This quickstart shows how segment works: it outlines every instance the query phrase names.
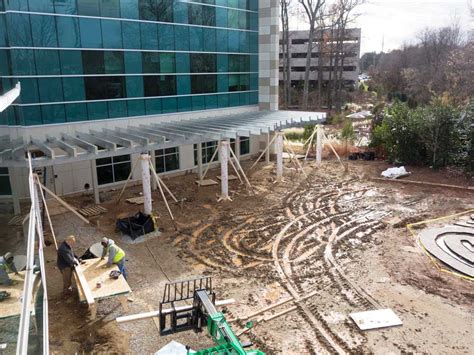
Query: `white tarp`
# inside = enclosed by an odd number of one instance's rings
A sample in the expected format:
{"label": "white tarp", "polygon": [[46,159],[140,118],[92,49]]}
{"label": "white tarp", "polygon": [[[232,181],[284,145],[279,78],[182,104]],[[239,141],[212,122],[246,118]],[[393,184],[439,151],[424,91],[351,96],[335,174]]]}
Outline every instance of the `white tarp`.
{"label": "white tarp", "polygon": [[349,317],[353,319],[357,326],[362,330],[367,330],[381,328],[396,326],[399,326],[403,324],[397,315],[390,309],[383,309],[379,310],[375,310],[371,311],[359,312],[349,314]]}
{"label": "white tarp", "polygon": [[403,166],[399,167],[389,168],[382,172],[381,174],[383,177],[396,179],[397,178],[404,176],[410,175],[411,173],[406,171],[405,167]]}
{"label": "white tarp", "polygon": [[155,355],[187,355],[187,351],[185,346],[173,340],[165,346],[155,353]]}

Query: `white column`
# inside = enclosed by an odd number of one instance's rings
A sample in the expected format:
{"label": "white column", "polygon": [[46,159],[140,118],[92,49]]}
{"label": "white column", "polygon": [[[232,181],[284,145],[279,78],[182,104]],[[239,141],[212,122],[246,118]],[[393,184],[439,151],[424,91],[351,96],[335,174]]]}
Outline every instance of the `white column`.
{"label": "white column", "polygon": [[269,131],[266,135],[266,147],[268,147],[268,148],[265,155],[265,160],[267,164],[270,163],[270,146],[269,148],[270,142],[270,134]]}
{"label": "white column", "polygon": [[197,156],[198,174],[198,178],[201,180],[203,174],[202,157],[202,143],[198,143],[197,146]]}
{"label": "white column", "polygon": [[277,180],[281,180],[283,175],[283,133],[278,131],[277,136],[275,142],[275,147],[277,159],[276,157],[276,168]]}
{"label": "white column", "polygon": [[9,166],[8,171],[10,184],[12,197],[13,201],[14,214],[17,215],[21,214],[20,199],[19,184],[18,177],[21,174],[15,175],[14,170],[14,168],[10,167]]}
{"label": "white column", "polygon": [[141,154],[140,158],[142,173],[142,181],[144,201],[144,213],[151,216],[152,208],[151,187],[150,168],[149,163],[150,165],[150,156],[146,153]]}
{"label": "white column", "polygon": [[322,125],[317,125],[316,142],[316,163],[317,167],[320,167],[321,165],[322,158],[323,138],[323,129]]}
{"label": "white column", "polygon": [[94,195],[95,204],[100,204],[100,199],[97,174],[96,164],[96,160],[94,159],[91,160],[92,182]]}
{"label": "white column", "polygon": [[[156,151],[152,149],[150,153],[150,155],[151,163],[157,173],[156,159],[155,152]],[[156,179],[152,178],[151,181],[151,188],[154,192],[156,190],[158,186],[157,185]]]}
{"label": "white column", "polygon": [[229,199],[228,188],[228,167],[229,149],[229,145],[230,145],[229,141],[221,141],[219,154],[220,158],[221,168],[221,199],[226,200],[224,199]]}

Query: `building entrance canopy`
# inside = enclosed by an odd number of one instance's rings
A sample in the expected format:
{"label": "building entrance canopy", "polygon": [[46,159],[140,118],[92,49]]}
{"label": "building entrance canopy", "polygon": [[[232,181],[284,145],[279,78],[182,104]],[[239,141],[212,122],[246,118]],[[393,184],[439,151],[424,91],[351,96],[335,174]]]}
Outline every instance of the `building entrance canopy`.
{"label": "building entrance canopy", "polygon": [[246,137],[253,135],[267,134],[284,128],[324,122],[327,114],[319,112],[285,111],[257,111],[234,115],[178,120],[137,125],[130,125],[125,128],[94,130],[87,132],[77,132],[73,135],[64,133],[59,137],[49,137],[45,140],[31,139],[28,143],[20,139],[12,141],[7,137],[3,137],[0,141],[0,167],[27,166],[26,152],[31,151],[36,157],[33,162],[35,168],[128,154],[147,152],[152,150],[169,148],[187,144],[194,144],[211,141],[236,138],[237,136]]}

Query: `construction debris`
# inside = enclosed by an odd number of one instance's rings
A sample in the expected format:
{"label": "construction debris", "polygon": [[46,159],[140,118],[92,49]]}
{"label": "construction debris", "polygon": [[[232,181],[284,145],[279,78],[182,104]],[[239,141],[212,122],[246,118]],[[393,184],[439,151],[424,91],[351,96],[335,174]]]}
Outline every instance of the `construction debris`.
{"label": "construction debris", "polygon": [[85,217],[93,217],[107,212],[107,209],[99,205],[96,205],[91,207],[85,208],[78,210],[79,213]]}
{"label": "construction debris", "polygon": [[379,310],[375,310],[371,311],[359,312],[349,314],[349,317],[353,319],[357,326],[362,330],[367,330],[398,326],[403,324],[397,315],[390,309],[383,309]]}
{"label": "construction debris", "polygon": [[410,175],[411,173],[407,171],[406,170],[404,166],[400,166],[402,167],[397,167],[389,168],[382,172],[381,175],[382,176],[387,178],[396,179]]}

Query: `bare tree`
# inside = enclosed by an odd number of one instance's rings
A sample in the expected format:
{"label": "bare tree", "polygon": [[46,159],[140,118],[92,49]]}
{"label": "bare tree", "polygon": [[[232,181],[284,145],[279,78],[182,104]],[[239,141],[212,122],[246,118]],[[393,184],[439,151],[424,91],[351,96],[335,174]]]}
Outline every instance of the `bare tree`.
{"label": "bare tree", "polygon": [[309,29],[308,44],[306,58],[306,63],[304,80],[303,97],[303,109],[306,110],[308,106],[309,86],[309,80],[311,64],[313,45],[316,29],[318,17],[321,16],[321,10],[324,5],[326,0],[297,0],[303,7],[310,27]]}
{"label": "bare tree", "polygon": [[291,0],[280,0],[281,17],[282,31],[282,49],[283,59],[282,57],[283,65],[283,70],[284,92],[284,99],[285,107],[288,108],[291,104],[291,62],[290,43],[289,20],[288,12],[291,4]]}

